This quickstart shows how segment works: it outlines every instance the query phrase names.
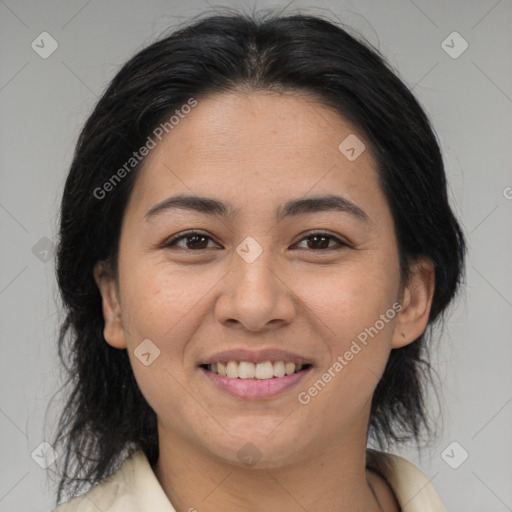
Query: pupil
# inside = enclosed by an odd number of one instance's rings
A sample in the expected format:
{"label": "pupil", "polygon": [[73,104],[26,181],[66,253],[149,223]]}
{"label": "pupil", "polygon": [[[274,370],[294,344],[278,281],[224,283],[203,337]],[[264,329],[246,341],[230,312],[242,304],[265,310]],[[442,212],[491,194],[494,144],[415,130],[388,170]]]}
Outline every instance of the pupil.
{"label": "pupil", "polygon": [[[320,245],[320,247],[317,243],[315,248],[325,248],[328,247],[328,241],[328,237],[327,237],[323,235],[314,235],[308,238],[311,240],[309,241],[314,240],[318,241],[318,239],[323,239],[323,241]],[[315,244],[316,243],[312,244],[315,245]],[[327,240],[327,243],[324,242],[326,242]]]}
{"label": "pupil", "polygon": [[193,236],[189,236],[189,240],[194,240],[196,241],[188,244],[189,248],[190,248],[191,244],[194,248],[205,248],[203,247],[198,247],[197,240],[199,239],[203,239],[203,241],[204,241],[206,237],[202,235],[191,235]]}

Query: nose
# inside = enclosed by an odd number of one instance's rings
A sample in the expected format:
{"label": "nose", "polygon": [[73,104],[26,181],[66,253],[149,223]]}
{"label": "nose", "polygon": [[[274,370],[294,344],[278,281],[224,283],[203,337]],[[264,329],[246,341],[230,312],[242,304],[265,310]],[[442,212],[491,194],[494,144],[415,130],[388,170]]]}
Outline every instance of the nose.
{"label": "nose", "polygon": [[291,288],[289,276],[282,267],[276,264],[276,255],[267,246],[255,260],[245,259],[237,253],[233,255],[233,263],[230,271],[220,283],[221,291],[215,306],[215,318],[220,322],[232,327],[236,326],[245,330],[253,332],[262,332],[290,323],[296,313],[297,297]]}

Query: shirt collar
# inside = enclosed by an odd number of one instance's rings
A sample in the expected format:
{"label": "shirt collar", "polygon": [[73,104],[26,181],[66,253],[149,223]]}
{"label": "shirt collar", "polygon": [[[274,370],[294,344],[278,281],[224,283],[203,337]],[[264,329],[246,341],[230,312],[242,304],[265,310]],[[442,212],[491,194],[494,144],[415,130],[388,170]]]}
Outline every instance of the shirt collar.
{"label": "shirt collar", "polygon": [[[87,512],[99,509],[105,512],[176,512],[164,491],[143,451],[138,449],[125,459],[119,471],[107,478],[99,485],[93,488],[83,496],[76,498],[56,509],[52,512],[69,512],[74,511]],[[403,512],[447,512],[431,481],[413,464],[404,458],[393,454],[367,449],[367,465],[378,472],[390,485]],[[190,504],[190,510],[194,510],[194,504]],[[87,505],[82,509],[82,501]]]}

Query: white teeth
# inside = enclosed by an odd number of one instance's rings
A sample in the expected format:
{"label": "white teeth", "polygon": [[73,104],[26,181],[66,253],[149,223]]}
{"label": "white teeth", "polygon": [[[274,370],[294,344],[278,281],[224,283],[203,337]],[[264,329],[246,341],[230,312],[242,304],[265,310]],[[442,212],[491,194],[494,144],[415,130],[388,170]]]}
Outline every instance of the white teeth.
{"label": "white teeth", "polygon": [[276,361],[278,362],[274,363],[274,376],[277,377],[283,377],[285,374],[285,365],[283,361]]}
{"label": "white teeth", "polygon": [[291,362],[287,362],[285,366],[285,371],[286,375],[290,375],[294,373],[295,371],[295,364]]}
{"label": "white teeth", "polygon": [[219,362],[218,364],[217,362],[217,370],[218,374],[222,376],[226,376],[227,374],[226,369],[226,365],[222,364],[224,363]]}
{"label": "white teeth", "polygon": [[255,375],[256,379],[265,380],[270,379],[274,377],[274,369],[272,363],[269,361],[256,364]]}
{"label": "white teeth", "polygon": [[[242,379],[253,379],[257,374],[257,370],[255,370],[255,365],[252,363],[243,361],[239,363],[238,368],[238,377]],[[259,377],[257,376],[257,378],[261,378]]]}
{"label": "white teeth", "polygon": [[304,365],[297,365],[292,362],[277,361],[273,363],[269,361],[257,363],[256,364],[246,361],[229,361],[227,364],[220,362],[207,365],[208,370],[214,373],[232,378],[267,380],[276,377],[282,377],[296,373],[304,368]]}
{"label": "white teeth", "polygon": [[236,362],[232,361],[228,361],[226,369],[226,373],[227,377],[232,378],[238,378],[238,369],[239,365]]}

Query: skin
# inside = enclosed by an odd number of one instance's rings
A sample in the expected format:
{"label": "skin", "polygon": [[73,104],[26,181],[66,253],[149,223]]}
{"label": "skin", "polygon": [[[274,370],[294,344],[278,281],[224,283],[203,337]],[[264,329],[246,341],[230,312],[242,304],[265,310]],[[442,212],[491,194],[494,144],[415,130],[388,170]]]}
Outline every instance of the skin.
{"label": "skin", "polygon": [[[414,341],[426,328],[434,287],[433,266],[425,257],[411,266],[412,278],[402,284],[392,215],[377,181],[376,165],[367,141],[336,112],[299,93],[237,92],[204,98],[149,154],[138,176],[123,218],[117,276],[99,261],[94,274],[103,298],[104,337],[111,346],[128,351],[134,374],[142,393],[158,416],[160,456],[153,470],[176,511],[246,511],[279,510],[283,512],[310,510],[375,512],[400,510],[393,493],[383,478],[364,469],[371,398],[391,351]],[[276,347],[292,351],[310,359],[315,367],[298,386],[268,400],[243,400],[219,391],[196,366],[209,355],[231,348],[263,349]],[[403,309],[305,406],[296,397],[313,385],[362,331],[376,322],[398,299]],[[368,224],[345,212],[333,211],[309,213],[275,222],[275,211],[284,201],[327,194],[342,195],[366,211]],[[239,212],[230,219],[176,208],[145,220],[146,213],[159,202],[179,193],[210,197],[230,203]],[[355,161],[349,161],[337,147],[351,133],[366,144],[366,149]],[[237,254],[236,247],[248,236],[255,238],[264,252],[250,264]],[[133,352],[144,339],[151,339],[161,353],[149,366],[142,365]],[[211,238],[199,239],[199,250],[189,238],[170,248],[163,245],[173,236],[192,228]],[[245,464],[236,453],[249,442],[257,448],[260,459],[253,467]],[[327,231],[330,250],[306,238],[315,229]],[[351,245],[339,245],[336,238]]]}

